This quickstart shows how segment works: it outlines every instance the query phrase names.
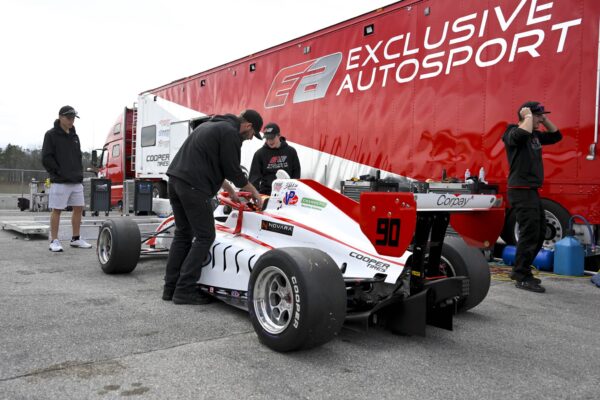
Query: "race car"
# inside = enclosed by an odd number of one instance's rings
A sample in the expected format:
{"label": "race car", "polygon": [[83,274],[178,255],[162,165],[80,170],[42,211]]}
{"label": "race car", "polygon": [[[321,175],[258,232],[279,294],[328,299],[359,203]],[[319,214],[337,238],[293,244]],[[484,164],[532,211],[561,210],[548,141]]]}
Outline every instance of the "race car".
{"label": "race car", "polygon": [[[204,263],[198,284],[201,290],[217,299],[247,311],[260,341],[272,349],[283,352],[314,347],[327,342],[337,335],[345,321],[385,327],[396,333],[424,335],[426,323],[451,330],[454,313],[475,307],[486,297],[490,284],[490,273],[486,259],[478,248],[489,247],[499,236],[504,218],[502,199],[497,195],[399,192],[364,192],[357,202],[315,181],[306,179],[278,179],[273,182],[272,194],[261,210],[253,209],[247,200],[237,204],[224,194],[219,195],[220,204],[215,210],[216,238]],[[129,273],[134,270],[141,254],[167,251],[175,223],[171,216],[162,222],[153,236],[142,240],[138,226],[129,219],[107,220],[100,229],[97,245],[97,253],[101,268],[108,274]],[[457,234],[446,236],[449,223]],[[239,193],[240,198],[250,199],[249,193]]]}

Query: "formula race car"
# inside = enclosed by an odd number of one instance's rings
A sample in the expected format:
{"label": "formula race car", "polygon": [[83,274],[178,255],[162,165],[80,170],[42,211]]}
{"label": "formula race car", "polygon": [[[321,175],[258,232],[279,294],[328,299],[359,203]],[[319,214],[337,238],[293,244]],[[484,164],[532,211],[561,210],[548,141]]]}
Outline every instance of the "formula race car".
{"label": "formula race car", "polygon": [[[451,330],[454,313],[475,307],[486,297],[490,283],[490,273],[485,257],[477,247],[491,247],[499,235],[505,217],[501,198],[494,195],[397,192],[390,193],[372,192],[361,194],[359,203],[312,180],[276,179],[272,193],[262,210],[254,210],[248,202],[236,203],[223,194],[219,196],[220,205],[215,209],[216,238],[203,265],[199,286],[204,292],[234,306],[247,310],[260,341],[278,352],[314,347],[331,340],[339,331],[345,321],[385,327],[396,333],[424,335],[426,323]],[[138,226],[129,219],[108,220],[101,226],[97,246],[98,258],[103,271],[109,274],[128,273],[134,270],[141,254],[166,251],[175,225],[172,217],[163,221],[154,235],[142,241]],[[446,236],[448,224],[460,235]],[[249,193],[240,193],[241,198],[250,199]]]}

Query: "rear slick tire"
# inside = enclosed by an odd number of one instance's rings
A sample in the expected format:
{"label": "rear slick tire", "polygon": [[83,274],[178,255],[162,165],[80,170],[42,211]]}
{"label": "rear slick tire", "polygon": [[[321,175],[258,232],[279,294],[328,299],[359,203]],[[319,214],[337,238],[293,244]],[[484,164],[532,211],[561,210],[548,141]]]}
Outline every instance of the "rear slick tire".
{"label": "rear slick tire", "polygon": [[107,274],[124,274],[132,272],[135,268],[139,259],[141,250],[141,235],[137,224],[129,219],[121,219],[115,220],[109,219],[102,224],[97,242],[97,254],[98,260],[103,271]]}
{"label": "rear slick tire", "polygon": [[442,249],[441,268],[448,277],[457,276],[466,276],[469,280],[469,295],[459,298],[458,305],[458,312],[466,311],[480,304],[486,297],[490,287],[491,277],[489,266],[481,251],[466,244],[462,238],[458,237],[446,237]]}
{"label": "rear slick tire", "polygon": [[248,304],[251,321],[260,341],[268,347],[279,352],[285,352],[316,347],[329,341],[338,334],[345,319],[347,295],[342,273],[330,256],[320,250],[307,248],[280,248],[268,252],[262,255],[253,268],[249,282],[248,295]]}

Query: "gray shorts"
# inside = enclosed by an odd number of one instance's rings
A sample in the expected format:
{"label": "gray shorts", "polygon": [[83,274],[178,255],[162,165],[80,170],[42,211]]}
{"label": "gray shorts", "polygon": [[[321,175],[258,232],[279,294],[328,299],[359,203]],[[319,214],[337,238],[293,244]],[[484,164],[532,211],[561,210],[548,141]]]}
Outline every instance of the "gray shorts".
{"label": "gray shorts", "polygon": [[61,210],[66,208],[68,206],[84,206],[84,202],[83,185],[80,183],[52,183],[49,192],[49,200],[48,207],[51,209],[57,209]]}

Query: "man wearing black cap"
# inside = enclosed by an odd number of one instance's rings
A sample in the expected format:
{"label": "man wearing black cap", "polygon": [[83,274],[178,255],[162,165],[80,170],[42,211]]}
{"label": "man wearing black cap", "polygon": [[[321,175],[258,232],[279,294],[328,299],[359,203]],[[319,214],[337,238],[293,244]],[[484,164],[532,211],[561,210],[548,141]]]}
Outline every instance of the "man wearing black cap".
{"label": "man wearing black cap", "polygon": [[263,133],[265,144],[254,155],[250,171],[249,181],[256,186],[261,194],[271,195],[272,183],[276,178],[276,172],[281,169],[286,171],[291,178],[296,179],[300,178],[301,172],[301,168],[299,159],[296,150],[287,144],[285,137],[280,136],[280,129],[278,125],[274,123],[270,123],[265,126]]}
{"label": "man wearing black cap", "polygon": [[176,227],[167,262],[162,300],[172,300],[176,304],[206,304],[210,299],[197,289],[197,282],[200,278],[202,265],[215,238],[213,210],[211,200],[221,187],[228,192],[234,201],[239,201],[233,189],[225,180],[229,180],[242,190],[250,192],[259,208],[262,204],[262,200],[256,188],[249,182],[241,168],[240,163],[242,141],[250,139],[254,136],[261,140],[260,132],[263,122],[259,112],[249,109],[242,112],[239,117],[229,114],[215,116],[200,125],[188,136],[175,156],[167,171],[169,178],[168,188],[170,202],[174,213]]}
{"label": "man wearing black cap", "polygon": [[42,162],[50,177],[51,185],[49,193],[49,206],[52,210],[50,221],[50,241],[49,250],[53,252],[62,252],[63,248],[57,237],[58,233],[61,211],[67,207],[72,205],[72,239],[70,243],[70,247],[91,248],[90,244],[80,238],[80,227],[84,201],[82,180],[83,182],[83,175],[82,156],[79,139],[74,127],[74,121],[78,114],[73,107],[67,105],[60,108],[58,118],[54,123],[54,127],[45,133],[42,151]]}
{"label": "man wearing black cap", "polygon": [[[515,262],[511,275],[511,279],[515,280],[517,288],[540,293],[545,292],[540,280],[534,277],[531,271],[531,264],[543,244],[546,226],[544,210],[537,190],[543,185],[544,173],[542,154],[542,146],[557,143],[562,139],[562,135],[557,128],[545,114],[549,113],[540,102],[530,101],[523,104],[518,111],[519,125],[508,125],[503,137],[510,168],[508,180],[508,200],[512,209],[516,214],[516,220],[519,226],[519,234]],[[536,130],[541,123],[545,127],[544,131]]]}

